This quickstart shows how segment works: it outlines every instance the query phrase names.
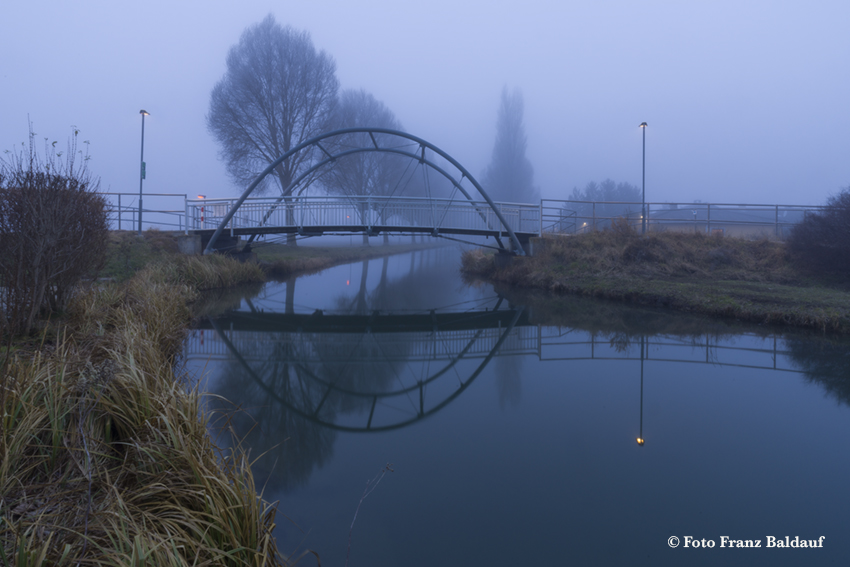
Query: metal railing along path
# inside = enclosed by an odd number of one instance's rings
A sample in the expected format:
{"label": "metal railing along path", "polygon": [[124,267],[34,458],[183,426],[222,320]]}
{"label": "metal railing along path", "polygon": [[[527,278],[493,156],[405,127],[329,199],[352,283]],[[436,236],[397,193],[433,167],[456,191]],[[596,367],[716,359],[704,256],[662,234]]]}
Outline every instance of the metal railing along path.
{"label": "metal railing along path", "polygon": [[[700,203],[653,203],[646,203],[647,231],[671,231],[743,236],[760,236],[780,239],[786,237],[792,226],[803,220],[806,213],[822,211],[825,207],[813,206],[770,204]],[[609,228],[620,218],[639,231],[642,223],[642,202],[555,200],[542,199],[540,205],[540,224],[538,228],[539,234],[576,234]]]}
{"label": "metal railing along path", "polygon": [[[144,193],[145,202],[148,206],[141,210],[142,215],[143,227],[169,230],[184,231],[189,230],[186,221],[186,202],[187,194],[159,193]],[[107,201],[107,213],[110,226],[113,230],[137,230],[139,210],[138,203],[139,193],[108,193],[100,193]]]}

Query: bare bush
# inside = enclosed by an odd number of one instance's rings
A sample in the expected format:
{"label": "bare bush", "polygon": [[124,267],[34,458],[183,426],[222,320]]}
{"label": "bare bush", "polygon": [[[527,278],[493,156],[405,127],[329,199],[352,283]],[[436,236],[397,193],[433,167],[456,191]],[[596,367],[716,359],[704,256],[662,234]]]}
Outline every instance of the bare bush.
{"label": "bare bush", "polygon": [[793,227],[787,243],[790,254],[800,266],[814,272],[836,274],[850,277],[850,186],[842,189],[839,194],[828,199],[826,208],[821,213],[808,213],[802,222]]}
{"label": "bare bush", "polygon": [[29,144],[0,160],[0,309],[0,325],[10,332],[27,334],[33,330],[37,321],[61,309],[71,287],[83,277],[94,274],[104,265],[108,228],[105,199],[98,194],[99,180],[90,173],[86,164],[88,156],[77,149],[78,130],[74,129],[66,152],[56,152],[56,142],[46,145],[42,156],[36,149],[34,133],[30,129]]}

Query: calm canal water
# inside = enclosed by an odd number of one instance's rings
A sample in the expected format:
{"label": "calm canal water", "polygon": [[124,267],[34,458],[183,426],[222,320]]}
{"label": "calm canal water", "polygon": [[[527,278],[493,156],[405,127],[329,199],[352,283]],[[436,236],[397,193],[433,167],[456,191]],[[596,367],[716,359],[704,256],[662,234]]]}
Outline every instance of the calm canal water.
{"label": "calm canal water", "polygon": [[[281,550],[316,550],[325,566],[345,565],[351,525],[350,566],[529,565],[844,565],[850,555],[850,348],[846,342],[742,327],[676,314],[568,298],[557,300],[499,292],[489,285],[466,285],[459,277],[460,251],[447,247],[343,266],[288,282],[268,284],[252,297],[231,297],[232,309],[202,323],[185,344],[189,368],[207,374],[207,388],[241,408],[231,421],[257,460],[254,473],[267,501],[280,501],[277,534]],[[811,541],[823,537],[821,549],[767,547],[786,538]],[[761,548],[733,548],[723,537],[760,543]],[[687,536],[714,546],[695,548]]]}

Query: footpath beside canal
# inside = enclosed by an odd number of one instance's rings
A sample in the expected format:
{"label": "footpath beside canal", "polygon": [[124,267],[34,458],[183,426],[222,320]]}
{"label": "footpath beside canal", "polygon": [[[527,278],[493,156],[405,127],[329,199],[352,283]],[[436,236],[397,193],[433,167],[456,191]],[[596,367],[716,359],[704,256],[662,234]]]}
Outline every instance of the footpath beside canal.
{"label": "footpath beside canal", "polygon": [[610,299],[768,325],[791,326],[846,334],[850,332],[850,287],[841,279],[814,275],[799,270],[789,256],[783,243],[765,239],[752,240],[679,233],[650,233],[642,237],[626,228],[573,236],[545,239],[533,257],[515,257],[509,262],[496,262],[493,256],[477,250],[464,253],[462,268],[465,277],[483,279],[520,288],[531,288],[557,294],[573,294]]}

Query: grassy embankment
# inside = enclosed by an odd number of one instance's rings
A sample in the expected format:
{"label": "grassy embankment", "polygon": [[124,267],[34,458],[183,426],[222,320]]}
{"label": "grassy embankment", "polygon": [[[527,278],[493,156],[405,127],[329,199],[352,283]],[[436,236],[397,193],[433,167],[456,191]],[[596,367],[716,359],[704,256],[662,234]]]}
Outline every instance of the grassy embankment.
{"label": "grassy embankment", "polygon": [[[3,425],[0,434],[0,563],[18,565],[277,565],[288,563],[278,552],[272,535],[276,508],[259,497],[243,450],[223,451],[214,445],[208,433],[211,416],[201,412],[201,392],[175,371],[177,355],[190,320],[201,306],[199,291],[262,281],[271,275],[321,269],[339,263],[387,254],[388,248],[283,250],[266,249],[266,271],[256,263],[243,264],[222,256],[188,257],[178,255],[174,238],[151,230],[140,240],[130,233],[113,236],[105,276],[113,280],[79,289],[61,318],[45,328],[42,343],[20,340],[7,356],[0,350],[0,405]],[[390,247],[395,253],[406,247]]]}
{"label": "grassy embankment", "polygon": [[[292,275],[316,272],[341,264],[434,247],[433,242],[421,243],[395,244],[385,246],[379,243],[368,246],[300,246],[292,247],[281,244],[256,243],[253,248],[260,266],[269,279],[284,279]],[[148,264],[158,259],[178,256],[176,237],[173,233],[150,230],[143,233],[144,239],[137,238],[134,232],[112,232],[108,260],[102,276],[121,281],[128,279],[134,273]]]}
{"label": "grassy embankment", "polygon": [[190,303],[202,288],[263,278],[258,266],[218,257],[190,258],[150,265],[122,284],[94,285],[77,291],[68,306],[56,341],[27,356],[23,349],[3,361],[1,402],[3,423],[0,439],[0,561],[8,565],[274,565],[283,563],[272,536],[276,508],[259,499],[244,452],[223,452],[214,446],[207,431],[210,417],[201,411],[200,392],[174,371],[177,356],[191,315]]}
{"label": "grassy embankment", "polygon": [[561,294],[566,293],[620,300],[643,305],[662,306],[678,310],[763,324],[793,326],[850,334],[850,286],[838,280],[815,277],[798,270],[788,256],[783,243],[766,240],[753,240],[680,233],[650,233],[643,237],[631,231],[623,229],[547,239],[543,252],[534,257],[515,257],[509,266],[497,267],[492,256],[477,250],[464,254],[462,269],[465,275],[482,278],[521,288],[533,288]]}

